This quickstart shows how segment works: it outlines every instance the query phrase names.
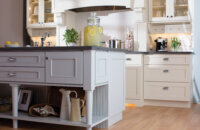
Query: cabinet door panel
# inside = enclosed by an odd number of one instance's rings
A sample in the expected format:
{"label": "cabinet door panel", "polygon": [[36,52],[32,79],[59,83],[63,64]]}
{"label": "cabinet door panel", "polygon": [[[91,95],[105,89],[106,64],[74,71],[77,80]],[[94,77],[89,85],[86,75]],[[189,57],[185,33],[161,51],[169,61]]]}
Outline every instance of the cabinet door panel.
{"label": "cabinet door panel", "polygon": [[165,0],[151,0],[150,6],[152,7],[150,7],[151,11],[152,21],[156,21],[164,19],[163,20],[165,19],[166,21],[166,16],[168,12],[165,11],[168,11],[167,4],[169,3]]}
{"label": "cabinet door panel", "polygon": [[83,82],[83,53],[81,52],[47,52],[46,55],[48,58],[48,60],[46,62],[46,82],[49,83],[74,84],[82,84]]}
{"label": "cabinet door panel", "polygon": [[126,67],[126,98],[127,100],[131,100],[140,99],[141,94],[139,93],[141,93],[142,81],[142,67],[138,67],[130,66],[132,67],[128,66],[130,67]]}
{"label": "cabinet door panel", "polygon": [[125,109],[125,78],[124,80],[125,74],[125,55],[123,55],[119,53],[110,52],[110,56],[109,63],[110,61],[109,67],[110,65],[109,69],[110,71],[108,72],[113,72],[109,74],[109,115],[110,117],[120,113]]}

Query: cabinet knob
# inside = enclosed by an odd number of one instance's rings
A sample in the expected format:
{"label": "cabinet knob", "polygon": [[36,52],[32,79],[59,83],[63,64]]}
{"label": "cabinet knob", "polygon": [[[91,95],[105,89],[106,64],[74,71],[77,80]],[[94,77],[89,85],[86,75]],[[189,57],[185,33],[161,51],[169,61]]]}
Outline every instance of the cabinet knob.
{"label": "cabinet knob", "polygon": [[170,17],[173,18],[173,16]]}
{"label": "cabinet knob", "polygon": [[169,90],[169,87],[163,87],[163,90]]}
{"label": "cabinet knob", "polygon": [[131,61],[133,59],[129,58],[126,58],[127,61]]}
{"label": "cabinet knob", "polygon": [[46,60],[48,60],[48,57],[45,57]]}
{"label": "cabinet knob", "polygon": [[169,16],[166,17],[169,18]]}
{"label": "cabinet knob", "polygon": [[15,62],[16,60],[16,58],[10,57],[8,59],[9,62]]}
{"label": "cabinet knob", "polygon": [[166,69],[167,70],[163,70],[164,73],[168,73],[170,71]]}
{"label": "cabinet knob", "polygon": [[12,72],[14,73],[8,73],[8,76],[11,77],[16,77],[16,73]]}

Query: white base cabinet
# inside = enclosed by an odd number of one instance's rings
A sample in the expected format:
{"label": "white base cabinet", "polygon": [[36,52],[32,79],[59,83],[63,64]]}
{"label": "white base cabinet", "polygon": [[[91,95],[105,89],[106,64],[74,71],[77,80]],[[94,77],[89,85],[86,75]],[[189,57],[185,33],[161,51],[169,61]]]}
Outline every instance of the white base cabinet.
{"label": "white base cabinet", "polygon": [[[18,120],[45,123],[74,126],[83,127],[87,128],[87,130],[92,130],[92,127],[98,126],[99,128],[108,127],[112,125],[122,119],[122,112],[125,108],[125,56],[124,52],[116,52],[100,50],[79,50],[79,49],[71,51],[60,51],[59,49],[54,51],[24,52],[20,52],[19,49],[16,53],[12,51],[0,53],[0,75],[0,83],[9,84],[12,89],[12,96],[13,108],[12,112],[0,113],[0,118],[13,119],[13,128],[18,128]],[[41,86],[74,87],[78,87],[83,88],[86,94],[86,115],[81,122],[73,122],[66,120],[62,120],[57,117],[40,118],[36,117],[30,117],[28,113],[18,112],[18,96],[19,88],[22,84],[24,88],[25,87],[31,85]],[[22,63],[25,63],[22,67]],[[30,59],[26,57],[30,57]]]}
{"label": "white base cabinet", "polygon": [[[144,54],[144,65],[142,60],[136,56],[138,55],[131,54],[133,55],[127,55],[126,68],[126,102],[136,104],[136,106],[151,105],[156,106],[179,107],[190,107],[192,100],[192,94],[191,89],[192,91],[191,74],[191,63],[192,56],[189,54]],[[143,63],[138,66],[133,64]],[[133,59],[134,63],[130,61]]]}

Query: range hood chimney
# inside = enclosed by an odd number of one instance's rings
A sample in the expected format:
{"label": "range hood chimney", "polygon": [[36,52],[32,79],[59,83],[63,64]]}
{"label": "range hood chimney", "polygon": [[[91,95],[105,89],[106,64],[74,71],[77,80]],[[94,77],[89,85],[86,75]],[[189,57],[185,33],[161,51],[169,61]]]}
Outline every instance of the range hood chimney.
{"label": "range hood chimney", "polygon": [[53,7],[54,5],[53,9],[54,13],[59,13],[67,11],[82,12],[102,11],[111,10],[128,10],[133,9],[134,5],[133,6],[134,0],[54,0]]}

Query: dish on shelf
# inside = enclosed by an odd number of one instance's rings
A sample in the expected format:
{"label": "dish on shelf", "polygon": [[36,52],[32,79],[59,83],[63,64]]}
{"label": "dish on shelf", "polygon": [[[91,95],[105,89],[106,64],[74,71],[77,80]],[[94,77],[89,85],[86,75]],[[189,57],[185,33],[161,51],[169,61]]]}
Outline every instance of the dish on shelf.
{"label": "dish on shelf", "polygon": [[10,46],[10,48],[15,47],[21,47],[19,45],[9,44],[11,45],[6,45],[4,46],[9,48]]}

